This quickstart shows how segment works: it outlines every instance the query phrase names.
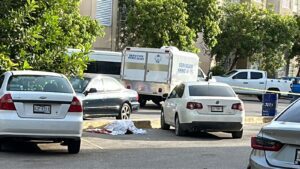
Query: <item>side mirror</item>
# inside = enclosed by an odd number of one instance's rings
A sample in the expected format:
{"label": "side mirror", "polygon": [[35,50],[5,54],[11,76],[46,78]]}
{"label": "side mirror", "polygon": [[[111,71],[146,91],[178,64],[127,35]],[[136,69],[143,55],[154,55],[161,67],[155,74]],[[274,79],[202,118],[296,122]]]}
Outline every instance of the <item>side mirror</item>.
{"label": "side mirror", "polygon": [[168,97],[168,93],[165,93],[161,96],[165,99]]}
{"label": "side mirror", "polygon": [[97,89],[95,88],[90,88],[89,90],[84,92],[83,94],[86,96],[90,93],[97,93]]}
{"label": "side mirror", "polygon": [[205,81],[209,81],[209,79],[212,79],[212,72],[209,72],[205,80]]}

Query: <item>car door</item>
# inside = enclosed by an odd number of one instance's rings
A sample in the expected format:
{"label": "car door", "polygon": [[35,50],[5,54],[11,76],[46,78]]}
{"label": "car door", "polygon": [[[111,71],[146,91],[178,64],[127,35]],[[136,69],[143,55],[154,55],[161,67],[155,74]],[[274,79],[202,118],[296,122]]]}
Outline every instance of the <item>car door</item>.
{"label": "car door", "polygon": [[171,111],[170,116],[171,123],[175,125],[175,118],[176,112],[179,113],[180,113],[178,107],[179,109],[180,104],[184,91],[185,86],[186,85],[183,84],[179,85],[176,89],[176,94],[172,101],[171,107]]}
{"label": "car door", "polygon": [[263,73],[261,72],[250,72],[250,78],[248,82],[248,84],[249,88],[258,89],[256,90],[249,90],[248,93],[255,94],[261,94],[264,92],[261,90],[265,90],[266,84],[266,82],[264,78],[263,77]]}
{"label": "car door", "polygon": [[172,107],[173,109],[174,99],[176,99],[176,94],[177,96],[176,90],[178,87],[177,85],[171,92],[168,97],[165,101],[164,105],[165,103],[164,111],[165,121],[169,124],[173,124],[172,114],[174,113]]}
{"label": "car door", "polygon": [[104,95],[103,84],[101,80],[102,79],[92,79],[90,83],[87,87],[86,91],[88,91],[92,88],[96,89],[98,91],[93,93],[88,93],[83,100],[84,115],[85,114],[105,114],[105,107],[103,99],[104,99]]}
{"label": "car door", "polygon": [[122,85],[116,80],[112,78],[108,77],[104,77],[106,78],[102,78],[102,79],[104,86],[104,91],[105,99],[103,100],[105,105],[105,111],[107,114],[111,114],[118,115],[120,111],[120,109],[123,103],[127,98],[127,97],[123,91],[124,89]]}
{"label": "car door", "polygon": [[249,76],[247,71],[243,71],[245,72],[239,72],[233,76],[232,75],[232,80],[230,85],[231,85],[236,93],[241,93],[241,94],[250,92],[246,89],[244,89],[249,87],[248,76]]}

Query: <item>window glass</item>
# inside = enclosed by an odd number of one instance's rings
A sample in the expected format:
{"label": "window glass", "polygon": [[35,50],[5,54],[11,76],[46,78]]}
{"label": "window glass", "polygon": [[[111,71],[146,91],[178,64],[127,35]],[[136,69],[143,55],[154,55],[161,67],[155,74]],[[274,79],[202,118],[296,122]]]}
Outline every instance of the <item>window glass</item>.
{"label": "window glass", "polygon": [[2,85],[4,81],[4,77],[6,76],[2,75],[0,78],[0,88],[2,88]]}
{"label": "window glass", "polygon": [[258,72],[251,72],[251,79],[261,79],[263,76],[263,74]]}
{"label": "window glass", "polygon": [[94,73],[105,74],[109,74],[120,75],[121,65],[121,63],[117,62],[112,62],[96,61],[91,61],[87,66],[87,71],[86,69],[85,73]]}
{"label": "window glass", "polygon": [[72,77],[70,80],[71,83],[75,91],[75,92],[80,93],[82,93],[84,91],[91,79],[90,78],[86,78]]}
{"label": "window glass", "polygon": [[296,103],[291,106],[280,115],[276,120],[277,121],[291,122],[300,123],[300,117],[299,112],[300,106],[300,102],[298,101],[300,101],[299,99]]}
{"label": "window glass", "polygon": [[91,86],[90,84],[89,88],[94,88],[98,90],[96,91],[103,91],[103,85],[101,80],[99,79],[94,79],[93,81],[92,79]]}
{"label": "window glass", "polygon": [[178,88],[177,90],[178,86],[176,86],[172,91],[170,94],[169,98],[176,98],[177,94],[177,92]]}
{"label": "window glass", "polygon": [[69,93],[70,93],[74,92],[73,91],[71,86],[65,78],[56,76],[38,75],[16,75],[11,77],[10,77],[7,88],[8,91],[27,91],[48,92]]}
{"label": "window glass", "polygon": [[175,97],[181,98],[183,95],[185,86],[182,84],[179,86],[178,87],[176,90],[177,96]]}
{"label": "window glass", "polygon": [[249,73],[245,72],[241,72],[239,73],[234,76],[233,75],[233,79],[247,79],[247,74]]}
{"label": "window glass", "polygon": [[232,71],[231,71],[221,76],[224,77],[228,77],[236,73],[238,71],[234,70]]}
{"label": "window glass", "polygon": [[121,90],[123,87],[119,82],[113,79],[109,78],[103,78],[104,88],[105,91],[108,91]]}
{"label": "window glass", "polygon": [[189,95],[192,96],[213,96],[230,97],[234,97],[236,96],[234,92],[230,87],[226,86],[222,86],[204,85],[192,85],[190,86],[189,87]]}

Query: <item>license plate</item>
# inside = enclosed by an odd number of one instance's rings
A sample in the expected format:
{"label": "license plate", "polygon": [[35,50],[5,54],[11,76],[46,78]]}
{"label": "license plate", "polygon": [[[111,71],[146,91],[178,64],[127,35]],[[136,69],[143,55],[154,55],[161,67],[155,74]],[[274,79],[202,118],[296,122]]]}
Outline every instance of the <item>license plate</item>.
{"label": "license plate", "polygon": [[295,163],[296,165],[300,165],[300,151],[298,148],[296,151],[295,159]]}
{"label": "license plate", "polygon": [[51,114],[51,106],[49,105],[33,105],[33,113],[44,114]]}
{"label": "license plate", "polygon": [[212,106],[211,109],[212,112],[223,112],[223,107],[221,106]]}

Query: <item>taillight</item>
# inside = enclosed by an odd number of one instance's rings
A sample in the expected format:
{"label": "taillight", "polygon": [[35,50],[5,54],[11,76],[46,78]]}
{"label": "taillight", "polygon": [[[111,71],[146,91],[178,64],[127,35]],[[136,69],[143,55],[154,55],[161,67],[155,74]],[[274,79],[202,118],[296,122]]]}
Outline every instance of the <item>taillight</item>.
{"label": "taillight", "polygon": [[243,111],[243,107],[241,103],[236,103],[232,105],[232,109],[236,110]]}
{"label": "taillight", "polygon": [[78,98],[77,97],[73,97],[73,99],[70,105],[68,112],[82,112],[83,111],[82,106]]}
{"label": "taillight", "polygon": [[188,102],[186,106],[186,108],[191,110],[196,109],[202,109],[203,107],[201,103],[193,102]]}
{"label": "taillight", "polygon": [[139,95],[137,93],[136,100],[139,101]]}
{"label": "taillight", "polygon": [[251,147],[254,149],[260,150],[273,151],[278,151],[282,148],[283,144],[277,141],[272,140],[260,137],[252,137],[251,140]]}
{"label": "taillight", "polygon": [[11,94],[5,94],[0,100],[0,109],[3,110],[16,110],[15,106],[12,99]]}

